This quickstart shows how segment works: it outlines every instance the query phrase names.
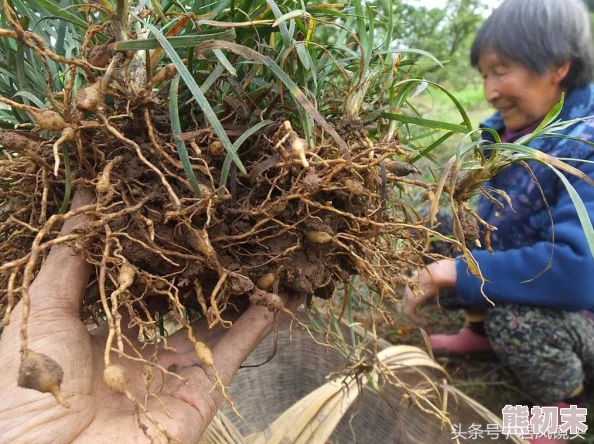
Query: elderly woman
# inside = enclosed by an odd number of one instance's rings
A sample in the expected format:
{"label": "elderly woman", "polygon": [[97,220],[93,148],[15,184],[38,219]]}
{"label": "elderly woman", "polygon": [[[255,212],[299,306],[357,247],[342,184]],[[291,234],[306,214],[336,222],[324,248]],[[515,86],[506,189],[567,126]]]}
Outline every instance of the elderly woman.
{"label": "elderly woman", "polygon": [[[481,281],[470,273],[464,260],[439,260],[420,272],[419,281],[424,294],[415,296],[409,288],[405,300],[405,312],[414,319],[417,307],[437,297],[441,289],[455,288],[455,303],[449,306],[467,309],[469,325],[454,336],[435,335],[430,338],[435,352],[459,354],[491,350],[516,373],[525,391],[539,405],[559,405],[582,402],[584,383],[594,379],[594,321],[591,316],[594,305],[594,260],[569,193],[558,177],[544,165],[530,164],[546,199],[528,171],[520,165],[509,167],[484,186],[486,190],[498,189],[506,192],[512,202],[502,210],[486,198],[479,205],[479,215],[498,229],[492,236],[493,254],[483,250],[472,251],[487,282],[482,290],[495,305],[490,305],[481,292]],[[594,51],[587,9],[581,0],[506,0],[485,22],[476,35],[471,52],[471,62],[483,76],[485,99],[498,111],[481,126],[497,130],[503,142],[512,142],[534,130],[565,94],[560,120],[566,120],[594,116],[594,87],[591,83],[594,69]],[[573,138],[594,141],[594,118],[574,125],[559,133],[572,138],[546,138],[530,142],[529,146],[556,157],[594,161],[594,148]],[[594,218],[594,187],[572,176],[567,177],[584,202],[590,218]],[[572,162],[577,167],[594,180],[594,163]],[[485,141],[494,141],[489,132],[482,132]],[[550,222],[549,209],[554,223]]]}

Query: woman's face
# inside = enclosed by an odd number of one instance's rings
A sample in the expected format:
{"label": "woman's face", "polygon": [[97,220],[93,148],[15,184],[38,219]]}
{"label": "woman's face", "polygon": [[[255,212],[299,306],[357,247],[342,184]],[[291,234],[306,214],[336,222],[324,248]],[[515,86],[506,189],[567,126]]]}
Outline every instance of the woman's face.
{"label": "woman's face", "polygon": [[566,62],[561,65],[552,67],[543,75],[537,74],[517,63],[500,57],[495,51],[487,49],[479,56],[478,68],[483,77],[484,85],[484,96],[491,105],[500,112],[506,128],[512,130],[520,130],[545,117],[556,103],[560,101],[562,91],[560,84],[569,71],[570,62]]}

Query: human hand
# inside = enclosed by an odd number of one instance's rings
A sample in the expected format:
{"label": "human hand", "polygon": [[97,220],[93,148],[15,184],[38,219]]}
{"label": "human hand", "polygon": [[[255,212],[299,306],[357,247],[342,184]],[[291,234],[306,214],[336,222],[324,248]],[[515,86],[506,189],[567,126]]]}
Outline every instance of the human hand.
{"label": "human hand", "polygon": [[[64,372],[61,390],[69,408],[62,406],[49,394],[19,387],[16,382],[21,361],[19,332],[21,327],[22,303],[17,305],[0,340],[0,360],[2,367],[0,378],[0,392],[3,398],[0,404],[0,442],[60,443],[64,442],[123,443],[148,442],[147,434],[157,442],[166,442],[165,436],[159,433],[154,424],[158,422],[175,442],[197,442],[223,401],[220,387],[214,387],[217,377],[224,386],[229,385],[241,364],[273,328],[273,314],[265,308],[253,305],[228,330],[219,325],[209,330],[205,323],[200,321],[192,325],[195,337],[209,346],[213,353],[216,368],[203,366],[197,359],[193,345],[183,330],[169,337],[168,344],[175,351],[160,349],[157,364],[166,369],[176,368],[175,374],[166,374],[156,369],[152,386],[156,396],[146,398],[146,408],[156,422],[152,422],[122,395],[112,392],[103,381],[104,357],[107,329],[99,328],[90,333],[78,316],[81,303],[92,269],[81,254],[66,246],[54,246],[30,288],[31,311],[28,320],[28,349],[45,354],[60,364]],[[144,405],[146,386],[140,377],[145,363],[118,358],[113,352],[111,362],[123,366],[129,378],[129,392]],[[73,207],[91,203],[92,195],[78,192],[73,199]],[[81,218],[72,218],[63,225],[62,234],[70,232],[74,226],[86,222]],[[143,349],[137,339],[138,332],[123,331],[138,351]],[[303,302],[303,298],[289,300],[284,298],[286,308],[293,311]],[[124,330],[127,322],[121,322]]]}
{"label": "human hand", "polygon": [[436,298],[442,288],[450,288],[455,287],[457,275],[455,260],[443,259],[429,265],[413,275],[412,279],[418,281],[419,292],[416,296],[408,285],[406,289],[403,304],[403,311],[412,320],[421,325],[425,325],[427,322],[424,318],[416,313],[416,309],[422,306]]}

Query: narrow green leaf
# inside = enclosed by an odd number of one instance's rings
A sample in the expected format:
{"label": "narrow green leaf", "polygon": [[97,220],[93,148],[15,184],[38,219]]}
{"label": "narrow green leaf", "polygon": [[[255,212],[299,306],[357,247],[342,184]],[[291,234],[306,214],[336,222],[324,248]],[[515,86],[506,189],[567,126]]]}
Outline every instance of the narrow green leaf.
{"label": "narrow green leaf", "polygon": [[[25,69],[25,45],[19,41],[17,46],[16,59],[16,65],[17,85],[19,90],[23,91],[27,89],[27,85]],[[28,101],[24,101],[25,105],[29,105]]]}
{"label": "narrow green leaf", "polygon": [[368,67],[368,63],[371,58],[371,54],[369,52],[369,42],[368,44],[369,37],[368,33],[366,20],[366,16],[363,11],[363,4],[362,0],[353,0],[353,6],[354,6],[357,23],[357,32],[361,45],[361,50],[364,55],[364,66],[361,67],[364,73]]}
{"label": "narrow green leaf", "polygon": [[206,93],[210,88],[220,77],[223,73],[225,69],[222,65],[218,65],[210,74],[200,88],[203,93]]}
{"label": "narrow green leaf", "polygon": [[135,15],[136,20],[143,24],[154,34],[169,57],[175,65],[179,73],[183,79],[202,110],[206,119],[211,125],[215,133],[223,144],[227,152],[229,153],[241,172],[245,174],[246,170],[236,153],[225,131],[212,108],[191,74],[186,67],[179,56],[169,42],[156,27],[144,21]]}
{"label": "narrow green leaf", "polygon": [[191,164],[185,143],[181,138],[181,127],[178,109],[178,92],[180,75],[178,73],[172,80],[170,85],[169,100],[170,117],[172,133],[177,150],[185,172],[192,188],[197,197],[201,197],[201,192]]}
{"label": "narrow green leaf", "polygon": [[369,29],[368,31],[367,53],[369,54],[369,58],[366,63],[369,64],[371,60],[373,54],[374,44],[375,30],[375,26],[374,21],[375,23],[374,9],[370,5],[366,3],[367,19],[367,24]]}
{"label": "narrow green leaf", "polygon": [[594,256],[594,230],[593,225],[583,201],[573,186],[565,176],[560,171],[553,167],[551,167],[552,171],[560,178],[567,190],[575,208],[586,237],[592,255]]}
{"label": "narrow green leaf", "polygon": [[313,17],[319,17],[330,16],[335,18],[339,18],[345,21],[346,22],[347,21],[349,17],[344,13],[340,11],[331,9],[316,9],[315,7],[311,7],[310,6],[309,11]]}
{"label": "narrow green leaf", "polygon": [[422,151],[409,162],[413,164],[422,158],[424,158],[436,148],[442,144],[452,136],[456,133],[453,132],[448,132]]}
{"label": "narrow green leaf", "polygon": [[13,95],[13,98],[16,97],[20,96],[25,98],[29,100],[34,103],[37,107],[41,109],[45,109],[46,107],[44,103],[38,98],[29,92],[27,91],[20,91]]}
{"label": "narrow green leaf", "polygon": [[499,133],[493,129],[489,128],[480,128],[480,130],[488,132],[490,134],[491,134],[495,141],[495,143],[500,143],[501,141]]}
{"label": "narrow green leaf", "polygon": [[400,121],[405,123],[409,123],[432,128],[436,129],[440,129],[462,134],[466,134],[467,130],[465,126],[450,123],[427,119],[399,114],[386,112],[382,113],[382,117],[392,120]]}
{"label": "narrow green leaf", "polygon": [[387,32],[386,39],[384,45],[387,51],[388,50],[392,42],[393,38],[394,23],[393,10],[393,0],[389,0],[387,7],[388,15],[388,22],[386,26],[387,28]]}
{"label": "narrow green leaf", "polygon": [[195,14],[198,14],[202,6],[202,0],[194,0],[194,1],[191,8],[191,12]]}
{"label": "narrow green leaf", "polygon": [[[542,135],[538,138],[554,138],[565,139],[575,141],[581,143],[585,143],[589,145],[594,147],[594,142],[576,137],[569,136],[560,134],[544,134],[546,135]],[[580,161],[580,159],[568,159],[571,160]],[[558,157],[558,159],[563,159]]]}
{"label": "narrow green leaf", "polygon": [[[246,131],[234,142],[233,147],[237,151],[244,142],[251,136],[264,127],[274,122],[270,120],[266,120],[258,123],[250,128]],[[232,160],[228,152],[221,171],[221,175],[219,184],[222,189],[226,185]]]}
{"label": "narrow green leaf", "polygon": [[[65,42],[67,26],[66,27],[67,22],[65,20],[61,20],[58,29],[57,37],[56,42],[56,53],[63,56],[65,55]],[[60,6],[63,8],[68,5],[68,0],[62,0]]]}
{"label": "narrow green leaf", "polygon": [[215,55],[221,64],[231,75],[235,77],[237,73],[235,69],[224,54],[220,49],[215,49],[213,51]]}
{"label": "narrow green leaf", "polygon": [[520,145],[508,143],[499,143],[494,145],[490,145],[487,147],[504,148],[513,152],[521,153],[526,155],[517,160],[532,160],[540,162],[549,167],[553,167],[566,172],[588,182],[590,185],[594,186],[594,180],[578,169],[556,158],[536,149]]}
{"label": "narrow green leaf", "polygon": [[406,139],[408,143],[420,140],[435,135],[441,131],[439,130],[429,130],[425,132],[414,136],[409,137]]}
{"label": "narrow green leaf", "polygon": [[[283,42],[283,47],[287,49],[290,45],[292,40],[285,22],[283,20],[278,24],[281,35]],[[277,21],[283,16],[283,14],[274,0],[266,0],[266,2],[272,11]]]}
{"label": "narrow green leaf", "polygon": [[[209,33],[202,33],[199,35],[190,35],[167,37],[166,39],[172,48],[179,49],[185,49],[197,46],[198,44],[211,39],[234,41],[236,35],[234,29],[230,29],[226,30]],[[115,51],[136,51],[160,48],[161,46],[157,38],[151,38],[145,39],[124,41],[116,43],[114,47]]]}
{"label": "narrow green leaf", "polygon": [[155,12],[159,18],[163,23],[164,24],[168,23],[167,19],[162,8],[160,4],[160,0],[151,0],[151,4]]}
{"label": "narrow green leaf", "polygon": [[61,8],[47,0],[35,0],[37,4],[45,8],[48,12],[72,23],[82,27],[86,29],[88,25],[84,20],[73,14]]}
{"label": "narrow green leaf", "polygon": [[564,95],[563,93],[560,102],[555,105],[539,125],[535,130],[536,133],[543,129],[551,122],[557,118],[560,114],[562,110],[564,103]]}
{"label": "narrow green leaf", "polygon": [[309,71],[312,69],[312,65],[310,64],[310,60],[307,54],[307,50],[304,45],[298,44],[296,47],[297,54],[305,70]]}

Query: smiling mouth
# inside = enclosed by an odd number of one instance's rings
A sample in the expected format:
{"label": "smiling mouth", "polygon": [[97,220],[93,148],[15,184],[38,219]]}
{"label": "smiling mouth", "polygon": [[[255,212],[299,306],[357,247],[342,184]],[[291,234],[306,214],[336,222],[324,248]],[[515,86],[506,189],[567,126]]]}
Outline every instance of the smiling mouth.
{"label": "smiling mouth", "polygon": [[513,105],[505,107],[499,108],[498,109],[498,110],[502,115],[507,113],[515,107]]}

